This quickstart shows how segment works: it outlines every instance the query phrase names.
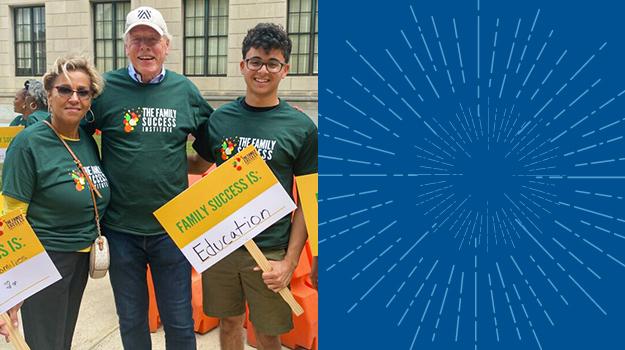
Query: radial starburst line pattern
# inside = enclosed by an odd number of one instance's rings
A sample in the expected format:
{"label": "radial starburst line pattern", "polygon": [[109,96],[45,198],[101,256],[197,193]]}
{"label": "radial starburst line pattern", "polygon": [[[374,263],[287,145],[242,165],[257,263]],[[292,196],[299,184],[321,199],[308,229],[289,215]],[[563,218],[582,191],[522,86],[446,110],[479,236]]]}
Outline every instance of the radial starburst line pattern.
{"label": "radial starburst line pattern", "polygon": [[321,161],[320,235],[322,285],[338,292],[332,298],[333,321],[379,329],[381,339],[350,341],[365,346],[383,346],[390,336],[395,349],[536,349],[587,348],[598,335],[621,339],[612,329],[623,313],[621,278],[625,272],[625,241],[623,117],[625,86],[611,76],[609,57],[619,56],[618,45],[600,36],[590,36],[571,41],[557,23],[558,13],[538,6],[516,13],[488,8],[495,5],[475,0],[462,11],[442,11],[418,4],[406,4],[388,25],[389,38],[379,44],[347,36],[339,40],[339,55],[348,62],[341,74],[319,86],[323,101],[320,115]]}

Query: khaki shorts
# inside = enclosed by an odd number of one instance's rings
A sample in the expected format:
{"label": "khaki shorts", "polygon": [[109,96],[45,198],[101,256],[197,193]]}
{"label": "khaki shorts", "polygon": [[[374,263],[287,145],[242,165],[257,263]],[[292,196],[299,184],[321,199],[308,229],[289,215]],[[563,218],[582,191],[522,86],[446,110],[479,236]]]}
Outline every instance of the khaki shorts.
{"label": "khaki shorts", "polygon": [[[245,313],[245,302],[248,301],[250,312],[250,319],[256,330],[264,335],[278,335],[286,333],[292,329],[293,325],[290,307],[279,295],[268,288],[262,278],[262,271],[252,271],[257,264],[246,249],[242,247],[229,255],[207,270],[202,275],[203,299],[203,306],[205,314],[212,317],[223,318],[241,315]],[[268,260],[282,260],[286,254],[285,249],[278,250],[262,251]]]}

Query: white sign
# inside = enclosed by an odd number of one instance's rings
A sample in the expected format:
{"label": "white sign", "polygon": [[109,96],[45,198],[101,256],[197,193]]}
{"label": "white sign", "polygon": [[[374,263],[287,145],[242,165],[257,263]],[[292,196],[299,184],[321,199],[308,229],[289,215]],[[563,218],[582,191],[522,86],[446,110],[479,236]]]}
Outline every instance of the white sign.
{"label": "white sign", "polygon": [[34,294],[61,279],[61,276],[20,210],[16,210],[0,217],[0,313],[4,312]]}

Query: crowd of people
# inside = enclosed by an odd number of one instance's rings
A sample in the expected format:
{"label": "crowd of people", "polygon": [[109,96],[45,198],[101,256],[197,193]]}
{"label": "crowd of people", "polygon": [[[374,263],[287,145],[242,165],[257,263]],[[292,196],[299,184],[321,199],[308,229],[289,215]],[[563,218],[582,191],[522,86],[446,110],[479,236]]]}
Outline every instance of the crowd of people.
{"label": "crowd of people", "polygon": [[[130,11],[126,17],[124,43],[129,66],[100,75],[89,59],[81,55],[60,56],[41,81],[29,80],[16,93],[14,107],[19,114],[11,124],[25,126],[8,148],[2,173],[4,210],[21,209],[63,278],[9,310],[12,322],[17,325],[17,311],[21,310],[25,340],[32,349],[70,349],[82,298],[89,274],[89,251],[100,227],[110,246],[110,276],[123,346],[127,349],[152,349],[148,321],[148,289],[146,271],[150,267],[167,349],[196,349],[191,300],[191,266],[152,213],[188,187],[188,173],[204,174],[213,163],[218,166],[236,154],[224,151],[223,146],[244,138],[264,139],[270,149],[260,153],[287,192],[291,194],[294,176],[317,173],[317,128],[310,118],[277,96],[280,82],[288,75],[292,43],[282,26],[270,23],[259,23],[248,31],[242,43],[242,58],[239,65],[246,87],[246,95],[213,110],[190,79],[164,67],[172,39],[163,16],[157,9],[143,6]],[[270,262],[273,270],[262,273],[246,249],[241,247],[202,274],[204,313],[220,319],[220,343],[222,349],[243,349],[242,329],[247,301],[260,349],[280,349],[279,335],[293,329],[291,310],[277,292],[288,286],[307,239],[303,213],[300,207],[253,238]],[[187,155],[186,144],[189,134],[193,135],[196,154]],[[101,157],[92,135],[97,130],[101,130]],[[63,144],[68,146],[83,165],[78,166]],[[7,324],[1,324],[0,333],[8,337]],[[317,285],[317,269],[314,265],[313,284]]]}

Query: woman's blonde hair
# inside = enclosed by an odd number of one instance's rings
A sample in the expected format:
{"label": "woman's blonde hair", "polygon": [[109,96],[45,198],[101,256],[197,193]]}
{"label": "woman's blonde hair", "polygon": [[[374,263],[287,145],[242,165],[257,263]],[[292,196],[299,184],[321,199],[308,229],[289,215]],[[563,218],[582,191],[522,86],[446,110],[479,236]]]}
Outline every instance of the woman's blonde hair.
{"label": "woman's blonde hair", "polygon": [[54,82],[61,74],[65,75],[68,80],[70,80],[68,72],[77,71],[81,71],[89,75],[91,81],[91,85],[90,87],[94,98],[101,94],[104,88],[104,81],[100,74],[95,67],[86,56],[78,54],[70,54],[64,56],[58,57],[55,61],[52,67],[43,77],[43,83],[47,92],[50,93],[54,87]]}

